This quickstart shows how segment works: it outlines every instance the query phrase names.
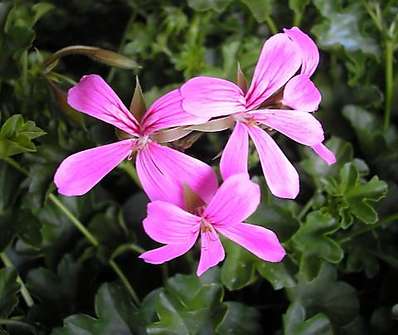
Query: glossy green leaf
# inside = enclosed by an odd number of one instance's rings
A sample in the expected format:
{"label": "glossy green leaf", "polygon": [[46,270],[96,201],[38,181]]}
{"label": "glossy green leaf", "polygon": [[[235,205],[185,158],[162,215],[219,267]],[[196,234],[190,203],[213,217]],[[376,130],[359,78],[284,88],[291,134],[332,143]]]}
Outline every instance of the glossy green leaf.
{"label": "glossy green leaf", "polygon": [[317,277],[311,280],[300,277],[297,286],[287,289],[288,298],[291,302],[301,304],[305,309],[309,318],[319,313],[323,313],[338,327],[344,326],[356,318],[359,310],[359,302],[354,288],[345,282],[341,281],[337,281],[337,273],[335,268],[327,263],[323,263],[320,271]]}
{"label": "glossy green leaf", "polygon": [[32,140],[45,134],[45,132],[36,126],[33,121],[29,121],[25,122],[22,116],[18,114],[11,117],[5,121],[0,130],[0,157],[7,157],[15,155],[20,153],[27,152],[31,152],[36,151],[36,147]]}
{"label": "glossy green leaf", "polygon": [[365,14],[362,5],[358,3],[353,3],[350,7],[341,8],[341,1],[329,0],[314,0],[315,5],[324,18],[323,22],[315,26],[312,31],[316,36],[320,47],[325,49],[341,47],[347,52],[353,52],[360,51],[367,55],[378,56],[380,52],[377,40],[364,34],[360,25],[360,21]]}
{"label": "glossy green leaf", "polygon": [[147,330],[148,334],[177,334],[186,335],[208,333],[218,325],[226,312],[226,306],[222,305],[223,291],[222,286],[214,281],[217,271],[213,270],[205,274],[200,278],[194,275],[178,275],[168,280],[163,290],[159,292],[156,304],[156,308],[157,316],[159,320],[147,326]]}
{"label": "glossy green leaf", "polygon": [[281,263],[259,262],[257,264],[257,270],[261,276],[268,280],[275,290],[279,290],[283,288],[287,288],[295,286],[296,282],[293,276],[293,270],[286,257]]}
{"label": "glossy green leaf", "polygon": [[233,242],[224,239],[223,243],[226,253],[226,258],[221,268],[221,280],[223,284],[230,290],[237,290],[242,288],[253,283],[256,278],[255,271],[257,263],[261,261],[256,257],[252,254]]}
{"label": "glossy green leaf", "polygon": [[230,4],[232,0],[187,0],[189,6],[195,10],[198,11],[202,11],[213,10],[217,12],[221,12]]}
{"label": "glossy green leaf", "polygon": [[243,334],[252,335],[261,334],[260,318],[260,314],[255,308],[246,306],[240,303],[234,302],[227,302],[223,305],[227,306],[227,310],[225,315],[221,323],[217,326],[216,330],[216,334],[221,335],[227,334],[234,335],[238,335]]}
{"label": "glossy green leaf", "polygon": [[136,308],[123,287],[113,283],[105,283],[100,288],[97,293],[95,301],[95,307],[96,317],[82,314],[69,316],[65,319],[63,328],[56,329],[51,333],[54,335],[98,335],[117,334],[134,335],[136,329],[137,321],[134,317],[136,312]]}
{"label": "glossy green leaf", "polygon": [[325,315],[321,313],[315,315],[308,319],[306,319],[306,313],[305,309],[300,303],[294,303],[290,305],[286,313],[283,317],[284,335],[315,335],[319,334],[326,335],[333,335],[333,329],[329,319]]}
{"label": "glossy green leaf", "polygon": [[267,17],[271,16],[274,3],[274,1],[272,0],[242,0],[242,1],[249,9],[254,17],[258,22],[262,22],[266,20]]}

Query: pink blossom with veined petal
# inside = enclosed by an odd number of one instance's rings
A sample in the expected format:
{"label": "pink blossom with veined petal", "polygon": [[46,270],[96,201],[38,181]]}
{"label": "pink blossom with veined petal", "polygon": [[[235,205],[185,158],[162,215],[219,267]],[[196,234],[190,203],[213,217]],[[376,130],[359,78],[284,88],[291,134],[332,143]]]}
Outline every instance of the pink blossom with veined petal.
{"label": "pink blossom with veined petal", "polygon": [[243,92],[237,85],[226,80],[210,77],[197,77],[190,80],[181,87],[182,103],[183,109],[190,114],[198,116],[216,117],[232,114],[235,121],[235,127],[223,152],[220,165],[221,173],[224,179],[234,174],[247,171],[248,143],[250,137],[256,146],[266,181],[273,195],[284,198],[295,198],[299,191],[299,177],[295,169],[268,133],[268,129],[275,130],[302,144],[309,146],[324,160],[329,164],[335,163],[334,154],[322,144],[324,137],[322,126],[311,113],[317,109],[321,100],[320,93],[310,78],[319,63],[319,52],[313,40],[298,28],[294,27],[271,37],[264,44],[256,66],[251,84],[247,92]]}
{"label": "pink blossom with veined petal", "polygon": [[161,129],[178,126],[207,122],[207,117],[194,116],[183,111],[181,107],[182,98],[177,88],[156,100],[147,111],[140,122],[135,119],[116,94],[99,75],[88,75],[83,77],[79,83],[68,91],[68,104],[77,110],[113,125],[129,135],[128,139],[86,150],[67,157],[60,165],[57,170],[54,179],[59,193],[68,196],[83,195],[93,187],[108,173],[124,160],[136,153],[136,166],[138,175],[144,190],[151,200],[166,200],[179,206],[183,206],[183,199],[182,184],[188,184],[206,202],[217,187],[217,181],[210,166],[180,152],[159,144],[152,140],[151,135]]}
{"label": "pink blossom with veined petal", "polygon": [[238,174],[228,178],[218,189],[207,204],[191,213],[171,203],[163,201],[153,201],[148,206],[148,214],[143,223],[146,232],[153,240],[166,245],[143,253],[140,257],[150,264],[161,264],[182,255],[191,249],[200,235],[201,245],[201,253],[197,272],[199,276],[212,267],[216,265],[224,259],[225,255],[219,236],[221,234],[238,244],[265,261],[278,262],[283,259],[285,252],[276,235],[270,230],[260,226],[243,223],[256,209],[260,201],[260,190],[258,185],[250,181],[247,174]]}

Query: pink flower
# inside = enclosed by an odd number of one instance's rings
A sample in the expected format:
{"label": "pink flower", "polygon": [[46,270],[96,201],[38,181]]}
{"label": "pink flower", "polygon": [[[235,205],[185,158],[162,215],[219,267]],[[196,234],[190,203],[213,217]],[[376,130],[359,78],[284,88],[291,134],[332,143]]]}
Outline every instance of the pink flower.
{"label": "pink flower", "polygon": [[179,90],[172,91],[155,101],[139,121],[132,115],[115,93],[99,75],[89,75],[83,77],[80,82],[68,92],[68,103],[77,110],[113,125],[128,134],[130,138],[77,153],[66,158],[57,169],[54,180],[59,192],[67,196],[83,195],[93,187],[107,174],[125,159],[136,153],[136,169],[144,190],[151,200],[166,200],[178,205],[183,205],[182,183],[187,183],[205,202],[217,187],[217,181],[211,167],[200,161],[168,147],[155,143],[151,137],[158,130],[171,127],[205,122],[208,118],[193,116],[184,112],[181,107],[181,98]]}
{"label": "pink flower", "polygon": [[270,37],[264,44],[249,89],[245,92],[235,84],[226,80],[209,77],[195,77],[181,87],[183,109],[190,114],[209,118],[232,114],[236,124],[222,155],[220,165],[221,173],[224,179],[236,173],[247,172],[248,146],[249,137],[253,140],[258,152],[265,178],[272,193],[281,198],[295,198],[299,191],[299,178],[295,169],[266,130],[273,129],[302,144],[309,146],[329,164],[335,163],[334,154],[322,144],[324,137],[322,126],[310,113],[316,110],[321,100],[321,94],[310,79],[319,62],[319,52],[314,42],[298,28],[295,27]]}
{"label": "pink flower", "polygon": [[207,206],[201,207],[190,213],[171,203],[163,201],[153,201],[148,206],[148,216],[143,222],[146,233],[154,240],[167,245],[146,252],[139,256],[149,263],[156,264],[161,264],[182,255],[191,249],[200,235],[201,243],[201,254],[196,275],[200,275],[223,260],[225,255],[224,250],[219,238],[219,233],[245,248],[261,259],[272,262],[280,262],[286,253],[275,234],[266,228],[241,222],[255,211],[260,201],[260,190],[257,184],[250,181],[247,174],[238,174],[227,179],[218,189],[212,197]]}

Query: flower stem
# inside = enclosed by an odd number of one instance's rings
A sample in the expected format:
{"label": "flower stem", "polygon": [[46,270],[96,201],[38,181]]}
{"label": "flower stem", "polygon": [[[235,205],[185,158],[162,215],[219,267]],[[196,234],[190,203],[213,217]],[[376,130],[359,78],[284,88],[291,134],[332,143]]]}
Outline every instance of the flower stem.
{"label": "flower stem", "polygon": [[[26,303],[27,307],[31,307],[35,304],[29,292],[20,276],[17,273],[17,282],[19,283],[20,287],[21,294]],[[10,259],[5,252],[4,252],[0,254],[0,257],[6,267],[15,269],[15,267]]]}
{"label": "flower stem", "polygon": [[393,95],[393,87],[394,83],[393,70],[393,62],[394,46],[391,41],[386,41],[385,44],[385,101],[384,124],[384,128],[385,130],[389,127],[390,123]]}
{"label": "flower stem", "polygon": [[54,194],[50,194],[49,199],[65,214],[74,225],[85,237],[93,246],[98,247],[100,243],[99,242],[86,228],[74,215],[74,214],[67,209]]}
{"label": "flower stem", "polygon": [[267,24],[272,34],[277,34],[278,30],[276,25],[274,21],[271,16],[267,16],[265,19],[265,21]]}
{"label": "flower stem", "polygon": [[16,161],[12,158],[8,157],[3,157],[5,158],[2,158],[5,162],[12,166],[21,173],[27,176],[29,175],[29,171],[24,168]]}
{"label": "flower stem", "polygon": [[294,15],[293,26],[299,27],[301,23],[302,17],[302,13],[300,12],[296,12],[295,10]]}
{"label": "flower stem", "polygon": [[11,326],[19,327],[19,328],[27,330],[31,333],[34,334],[36,334],[36,329],[31,325],[25,322],[20,321],[16,320],[8,319],[0,319],[0,325]]}
{"label": "flower stem", "polygon": [[109,264],[122,282],[125,287],[129,293],[133,300],[136,305],[140,305],[140,301],[138,297],[138,296],[133,288],[130,284],[127,278],[124,274],[123,272],[114,260],[110,259],[112,260],[109,260]]}
{"label": "flower stem", "polygon": [[[96,237],[88,231],[86,227],[82,224],[70,210],[62,204],[62,203],[55,195],[51,193],[48,197],[53,204],[60,210],[63,212],[63,213],[94,247],[99,247],[100,243]],[[108,262],[111,267],[117,275],[124,285],[134,301],[139,304],[140,303],[137,295],[125,276],[122,271],[113,259],[110,259]],[[22,173],[27,176],[29,175],[28,171],[21,166],[14,159],[7,157],[5,161]],[[33,305],[33,301],[28,292],[21,279],[20,282],[21,292],[24,297],[26,302],[29,306]],[[12,266],[12,264],[4,253],[1,256],[1,257],[6,266]]]}
{"label": "flower stem", "polygon": [[[49,198],[70,220],[75,226],[85,237],[94,247],[98,247],[100,244],[96,237],[90,233],[80,221],[75,217],[73,213],[68,210],[59,200],[54,194],[50,194]],[[128,280],[120,268],[114,260],[111,259],[107,262],[114,271],[121,281],[129,293],[136,304],[140,304],[139,298],[133,288],[130,284]]]}

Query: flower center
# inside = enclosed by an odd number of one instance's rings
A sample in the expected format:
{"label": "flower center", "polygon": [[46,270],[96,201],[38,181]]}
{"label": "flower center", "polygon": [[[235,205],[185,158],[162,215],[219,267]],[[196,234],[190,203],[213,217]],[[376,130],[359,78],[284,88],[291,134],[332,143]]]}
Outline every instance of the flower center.
{"label": "flower center", "polygon": [[202,216],[200,223],[200,227],[201,233],[205,233],[210,232],[210,233],[214,231],[214,229],[210,223],[204,218]]}

